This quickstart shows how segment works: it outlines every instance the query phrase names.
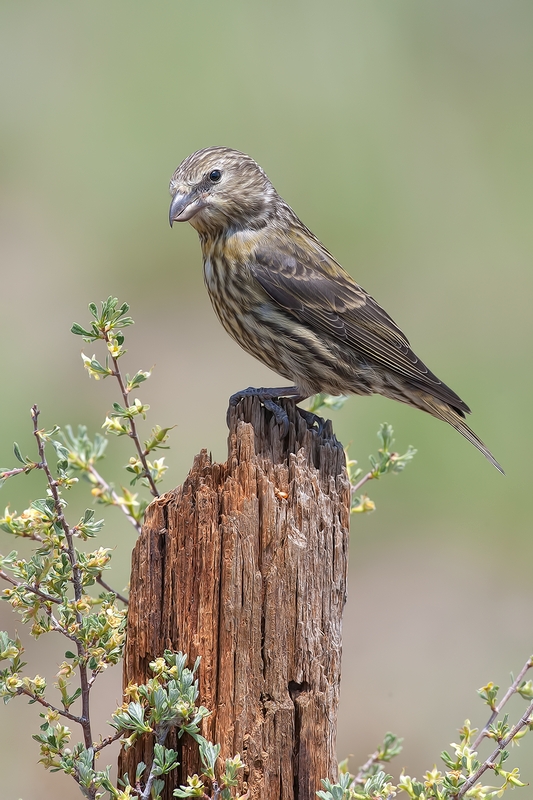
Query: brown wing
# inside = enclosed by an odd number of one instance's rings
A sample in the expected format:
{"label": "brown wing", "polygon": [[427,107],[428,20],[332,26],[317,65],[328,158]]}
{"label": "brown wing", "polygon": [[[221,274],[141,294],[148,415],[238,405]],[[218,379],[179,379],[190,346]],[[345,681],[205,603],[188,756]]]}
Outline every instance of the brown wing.
{"label": "brown wing", "polygon": [[388,314],[340,266],[318,241],[308,239],[298,232],[292,241],[280,236],[272,237],[270,246],[261,244],[253,254],[252,273],[268,295],[286,312],[313,330],[344,343],[372,362],[376,362],[408,378],[414,385],[455,408],[462,416],[470,411],[467,405],[432,373],[413,352],[406,337]]}

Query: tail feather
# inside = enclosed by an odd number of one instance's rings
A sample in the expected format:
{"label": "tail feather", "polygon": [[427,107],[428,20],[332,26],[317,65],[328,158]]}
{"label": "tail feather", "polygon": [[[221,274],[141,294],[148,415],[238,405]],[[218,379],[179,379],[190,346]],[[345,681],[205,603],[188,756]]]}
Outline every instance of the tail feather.
{"label": "tail feather", "polygon": [[449,424],[477,448],[501,473],[505,475],[504,470],[488,448],[474,432],[464,421],[454,409],[429,395],[423,394],[421,397],[423,404],[422,408],[435,417],[441,419]]}

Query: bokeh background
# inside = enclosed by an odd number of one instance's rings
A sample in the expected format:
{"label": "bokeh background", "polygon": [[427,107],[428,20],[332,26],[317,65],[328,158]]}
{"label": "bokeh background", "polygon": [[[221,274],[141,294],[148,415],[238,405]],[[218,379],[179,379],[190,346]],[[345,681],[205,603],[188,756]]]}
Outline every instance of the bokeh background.
{"label": "bokeh background", "polygon": [[[190,225],[168,227],[168,181],[176,165],[194,149],[221,143],[253,154],[302,219],[405,330],[418,354],[473,407],[473,426],[508,471],[505,479],[452,429],[424,415],[378,397],[353,399],[333,417],[337,434],[363,466],[377,445],[376,430],[385,419],[394,425],[399,450],[412,443],[420,452],[405,474],[368,486],[378,511],[353,520],[349,596],[344,628],[344,667],[338,750],[356,768],[389,729],[405,737],[404,751],[390,769],[419,775],[433,766],[466,717],[481,724],[487,716],[475,690],[490,680],[505,686],[510,670],[517,672],[532,649],[533,605],[531,528],[533,171],[533,5],[527,0],[448,0],[441,2],[375,0],[184,2],[5,0],[0,5],[1,276],[0,281],[0,465],[13,465],[12,440],[32,453],[29,407],[37,401],[45,425],[83,422],[97,431],[115,396],[115,386],[89,381],[80,361],[81,340],[68,334],[72,321],[88,322],[87,304],[112,294],[130,303],[136,326],[128,331],[127,370],[157,366],[152,380],[137,394],[152,405],[152,423],[174,425],[166,489],[181,483],[196,452],[207,446],[220,461],[226,456],[225,410],[228,396],[241,387],[279,381],[222,334],[204,290],[198,241]],[[78,798],[75,784],[63,775],[47,775],[37,761],[37,710],[19,700],[0,710],[0,762],[3,798]],[[104,537],[116,547],[113,583],[126,585],[134,531],[111,511]],[[28,647],[29,671],[53,676],[65,645],[51,637]],[[0,502],[20,511],[43,490],[38,475],[4,485]],[[102,677],[98,712],[102,731],[120,692],[120,671]],[[112,440],[104,472],[112,480],[129,455],[125,442]],[[526,739],[512,759],[533,782],[532,746]],[[22,628],[7,606],[1,605],[1,628]],[[71,495],[75,509],[87,502],[80,488]],[[5,553],[15,546],[4,533],[0,548]]]}

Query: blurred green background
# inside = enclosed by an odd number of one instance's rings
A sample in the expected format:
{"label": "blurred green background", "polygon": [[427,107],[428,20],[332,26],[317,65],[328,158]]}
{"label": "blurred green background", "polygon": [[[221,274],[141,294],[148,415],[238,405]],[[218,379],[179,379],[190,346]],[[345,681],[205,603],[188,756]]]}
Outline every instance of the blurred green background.
{"label": "blurred green background", "polygon": [[[4,1],[0,6],[1,271],[0,362],[1,368],[0,465],[13,464],[12,439],[32,453],[29,407],[38,402],[44,425],[85,422],[97,431],[115,396],[115,387],[89,381],[79,357],[82,341],[68,333],[72,321],[88,322],[87,302],[114,295],[130,303],[136,326],[130,330],[126,370],[156,366],[154,377],[138,395],[152,406],[152,423],[174,425],[166,489],[181,483],[196,452],[206,446],[217,460],[226,458],[226,398],[241,387],[279,381],[222,333],[203,286],[199,243],[191,226],[168,227],[168,181],[176,165],[193,150],[215,143],[246,150],[262,165],[281,194],[343,264],[405,330],[418,354],[473,407],[472,425],[508,471],[505,479],[452,429],[424,415],[378,397],[353,399],[333,418],[337,434],[364,467],[381,421],[393,423],[399,450],[411,443],[420,452],[405,474],[368,486],[378,511],[353,520],[349,596],[344,628],[344,664],[338,750],[356,768],[389,729],[405,737],[405,749],[391,769],[419,775],[432,767],[467,716],[479,724],[487,717],[475,690],[491,679],[504,686],[510,670],[518,671],[532,649],[531,420],[533,202],[533,5],[527,0],[448,0],[441,2],[371,0],[194,2]],[[37,710],[19,700],[0,710],[0,760],[5,800],[79,796],[74,783],[37,766]],[[125,586],[134,534],[117,514],[110,513],[105,538],[116,546],[114,584]],[[65,646],[52,637],[28,646],[29,671],[53,676]],[[0,502],[20,511],[43,490],[38,475],[4,485]],[[98,713],[103,725],[120,696],[120,670],[103,676]],[[111,479],[130,454],[122,441],[112,440],[105,475]],[[526,740],[513,758],[526,780],[533,781],[532,744]],[[7,606],[1,605],[1,627],[22,629]],[[73,491],[74,507],[84,504],[82,491]],[[4,537],[0,549],[7,553],[15,544]]]}

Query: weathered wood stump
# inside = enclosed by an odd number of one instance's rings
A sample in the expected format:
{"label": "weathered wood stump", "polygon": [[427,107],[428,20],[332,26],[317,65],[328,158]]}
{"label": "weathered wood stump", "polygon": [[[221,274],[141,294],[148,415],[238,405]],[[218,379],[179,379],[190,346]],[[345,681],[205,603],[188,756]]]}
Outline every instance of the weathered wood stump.
{"label": "weathered wood stump", "polygon": [[[251,799],[310,800],[320,786],[320,778],[336,775],[336,725],[341,663],[341,620],[346,594],[349,511],[349,491],[343,449],[334,436],[329,421],[321,435],[309,428],[290,400],[282,401],[290,420],[289,436],[280,439],[280,430],[256,398],[246,399],[230,412],[229,455],[226,464],[214,464],[205,450],[196,457],[184,485],[155,500],[147,510],[143,531],[133,551],[127,645],[124,663],[124,681],[146,682],[149,663],[167,648],[188,653],[190,665],[199,654],[202,659],[199,670],[200,702],[214,712],[204,722],[203,735],[220,744],[222,759],[239,753],[247,766],[242,779]],[[201,771],[195,742],[169,738],[166,744],[180,750],[180,767],[167,781],[164,798],[172,798],[172,789],[185,782],[186,775]],[[122,755],[118,774],[128,771],[134,783],[136,764],[141,760],[151,764],[151,743],[148,736]]]}

